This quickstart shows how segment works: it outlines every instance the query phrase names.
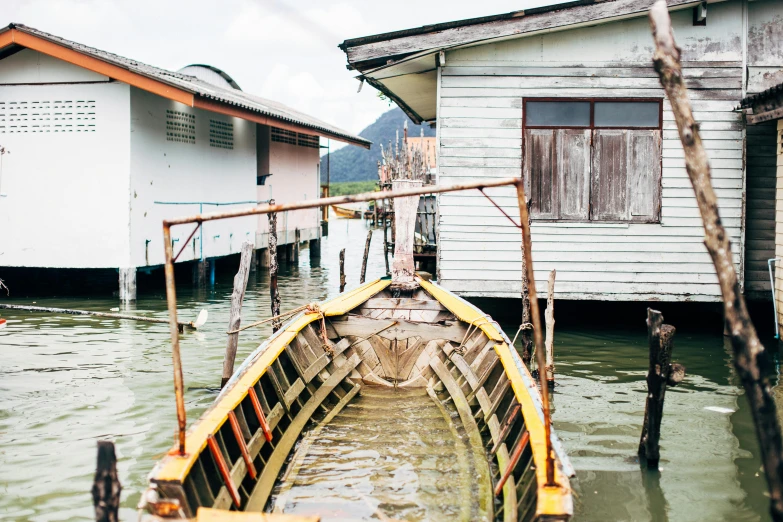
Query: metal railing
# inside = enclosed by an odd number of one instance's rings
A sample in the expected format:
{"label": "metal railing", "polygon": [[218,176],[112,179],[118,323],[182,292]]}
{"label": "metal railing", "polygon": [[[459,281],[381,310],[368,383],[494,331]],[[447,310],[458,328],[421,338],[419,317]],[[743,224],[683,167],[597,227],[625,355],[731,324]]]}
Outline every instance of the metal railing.
{"label": "metal railing", "polygon": [[[178,424],[179,455],[185,455],[186,413],[184,399],[184,384],[179,340],[174,263],[184,248],[175,256],[171,239],[171,228],[180,225],[197,223],[190,236],[194,235],[204,222],[240,217],[314,208],[351,203],[366,202],[378,199],[380,195],[376,192],[278,204],[268,204],[251,208],[195,215],[162,221],[165,250],[165,278],[173,361],[175,393]],[[383,198],[390,199],[411,196],[419,196],[477,189],[493,203],[521,232],[524,249],[524,269],[527,277],[536,356],[539,369],[546,368],[545,351],[540,314],[534,277],[529,220],[522,178],[506,178],[489,181],[480,181],[449,186],[425,186],[417,188],[394,190],[384,193]],[[546,486],[556,486],[554,456],[552,445],[550,407],[546,372],[539,370],[539,377],[544,418],[546,453]],[[520,221],[518,224],[485,193],[483,189],[510,186],[516,187]]]}

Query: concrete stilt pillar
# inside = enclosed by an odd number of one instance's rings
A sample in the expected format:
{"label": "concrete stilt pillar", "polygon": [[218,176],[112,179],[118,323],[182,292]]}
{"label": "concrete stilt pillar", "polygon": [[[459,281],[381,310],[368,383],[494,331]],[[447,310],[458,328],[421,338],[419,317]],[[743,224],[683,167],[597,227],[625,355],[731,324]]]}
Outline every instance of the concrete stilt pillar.
{"label": "concrete stilt pillar", "polygon": [[296,254],[295,253],[295,245],[296,244],[292,243],[285,246],[286,254],[286,260],[287,264],[293,264],[295,261]]}
{"label": "concrete stilt pillar", "polygon": [[298,228],[295,231],[295,235],[294,242],[292,245],[292,257],[291,262],[294,264],[298,264],[299,258],[300,248],[300,232]]}
{"label": "concrete stilt pillar", "polygon": [[321,257],[321,238],[317,239],[310,239],[309,244],[310,258],[312,259]]}
{"label": "concrete stilt pillar", "polygon": [[216,259],[213,258],[208,260],[209,268],[208,266],[209,272],[209,283],[210,287],[215,285]]}
{"label": "concrete stilt pillar", "polygon": [[255,272],[258,268],[259,258],[259,252],[257,249],[253,249],[251,254],[250,267],[249,269],[251,273]]}
{"label": "concrete stilt pillar", "polygon": [[268,248],[263,248],[260,252],[260,264],[262,268],[269,268],[270,266],[270,253]]}
{"label": "concrete stilt pillar", "polygon": [[135,301],[137,297],[137,291],[136,270],[135,266],[130,268],[119,268],[119,297],[122,302],[128,302]]}

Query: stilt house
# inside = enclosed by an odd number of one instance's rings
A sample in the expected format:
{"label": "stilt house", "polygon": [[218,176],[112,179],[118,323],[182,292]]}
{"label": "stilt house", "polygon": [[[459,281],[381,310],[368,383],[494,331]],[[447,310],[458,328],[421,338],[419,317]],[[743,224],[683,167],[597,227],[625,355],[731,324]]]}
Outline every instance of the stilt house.
{"label": "stilt house", "polygon": [[[136,269],[148,270],[163,263],[164,249],[161,224],[164,218],[256,205],[272,198],[280,202],[319,198],[320,136],[369,148],[370,142],[281,104],[243,92],[228,74],[211,66],[193,65],[176,72],[160,69],[14,23],[0,30],[0,145],[7,151],[0,158],[0,267],[20,276],[35,269],[119,269],[124,298],[133,299]],[[189,240],[190,229],[175,227],[172,240],[180,262],[203,261],[239,252],[242,241],[251,240],[259,249],[267,247],[267,220],[262,216],[208,223]],[[301,241],[320,239],[320,212],[316,209],[283,214],[278,217],[279,244],[290,244],[297,234]]]}
{"label": "stilt house", "polygon": [[[715,301],[721,298],[713,265],[703,244],[703,227],[685,169],[683,152],[672,113],[652,65],[653,44],[647,14],[653,0],[583,0],[557,5],[346,40],[341,46],[360,78],[390,97],[416,121],[437,124],[438,183],[447,185],[471,179],[524,176],[531,201],[533,251],[539,292],[545,290],[547,271],[557,269],[557,296],[565,299]],[[767,262],[775,251],[775,161],[777,132],[774,124],[749,126],[740,107],[741,99],[783,81],[783,2],[775,0],[668,0],[677,42],[682,47],[685,76],[710,157],[723,220],[731,236],[737,267],[747,296],[771,298]],[[438,277],[444,287],[468,296],[514,297],[520,295],[521,257],[518,229],[477,192],[443,195],[439,201]],[[515,197],[507,190],[488,191],[512,215],[518,215]]]}

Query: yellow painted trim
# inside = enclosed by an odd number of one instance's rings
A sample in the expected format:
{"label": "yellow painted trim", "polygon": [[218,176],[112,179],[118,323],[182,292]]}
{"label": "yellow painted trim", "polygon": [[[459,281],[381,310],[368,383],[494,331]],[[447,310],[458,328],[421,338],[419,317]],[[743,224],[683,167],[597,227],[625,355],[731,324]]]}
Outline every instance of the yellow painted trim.
{"label": "yellow painted trim", "polygon": [[[177,446],[173,447],[171,452],[162,459],[151,475],[150,480],[159,481],[183,481],[201,452],[206,446],[208,436],[216,433],[227,419],[228,412],[237,407],[247,395],[247,390],[256,383],[296,335],[306,326],[320,317],[317,313],[302,315],[272,341],[267,348],[224,395],[191,427],[186,436],[186,456],[176,455]],[[354,289],[320,305],[321,310],[328,316],[341,315],[348,312],[385,288],[390,284],[390,280],[376,280]]]}
{"label": "yellow painted trim", "polygon": [[[495,348],[512,386],[516,397],[521,406],[527,428],[530,433],[530,442],[535,464],[538,484],[546,484],[546,442],[545,430],[531,393],[539,394],[538,389],[532,390],[525,385],[504,338],[495,325],[487,320],[486,315],[448,291],[420,278],[419,282],[423,288],[454,314],[459,320],[477,325],[490,339],[498,341]],[[556,469],[554,478],[561,487],[538,486],[537,515],[559,515],[572,513],[572,500],[569,480]],[[529,382],[534,382],[533,378],[528,374]]]}

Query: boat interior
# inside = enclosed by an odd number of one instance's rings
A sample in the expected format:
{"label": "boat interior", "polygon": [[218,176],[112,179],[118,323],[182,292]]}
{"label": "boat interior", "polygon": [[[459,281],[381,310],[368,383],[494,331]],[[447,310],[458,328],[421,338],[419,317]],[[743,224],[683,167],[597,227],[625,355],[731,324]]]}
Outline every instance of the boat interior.
{"label": "boat interior", "polygon": [[[567,458],[556,450],[556,486],[545,486],[545,436],[538,391],[533,380],[498,325],[472,305],[428,281],[418,278],[418,289],[408,292],[392,291],[388,278],[375,281],[301,312],[264,343],[240,367],[215,402],[187,432],[184,456],[175,448],[156,465],[140,506],[146,518],[214,518],[215,510],[249,512],[286,512],[284,478],[301,472],[302,462],[317,453],[311,442],[329,423],[344,423],[343,437],[362,437],[362,431],[355,427],[363,422],[380,423],[391,417],[386,425],[378,424],[381,436],[396,437],[393,409],[364,418],[359,400],[388,397],[394,392],[413,402],[409,413],[435,419],[447,437],[450,429],[460,447],[454,454],[467,478],[447,475],[434,481],[457,481],[467,486],[449,519],[513,521],[568,520],[573,512]],[[366,520],[396,520],[399,512],[384,513],[382,504]],[[322,445],[321,457],[328,460],[337,446]],[[347,518],[333,513],[319,513],[326,520]],[[342,412],[352,422],[340,421]]]}

